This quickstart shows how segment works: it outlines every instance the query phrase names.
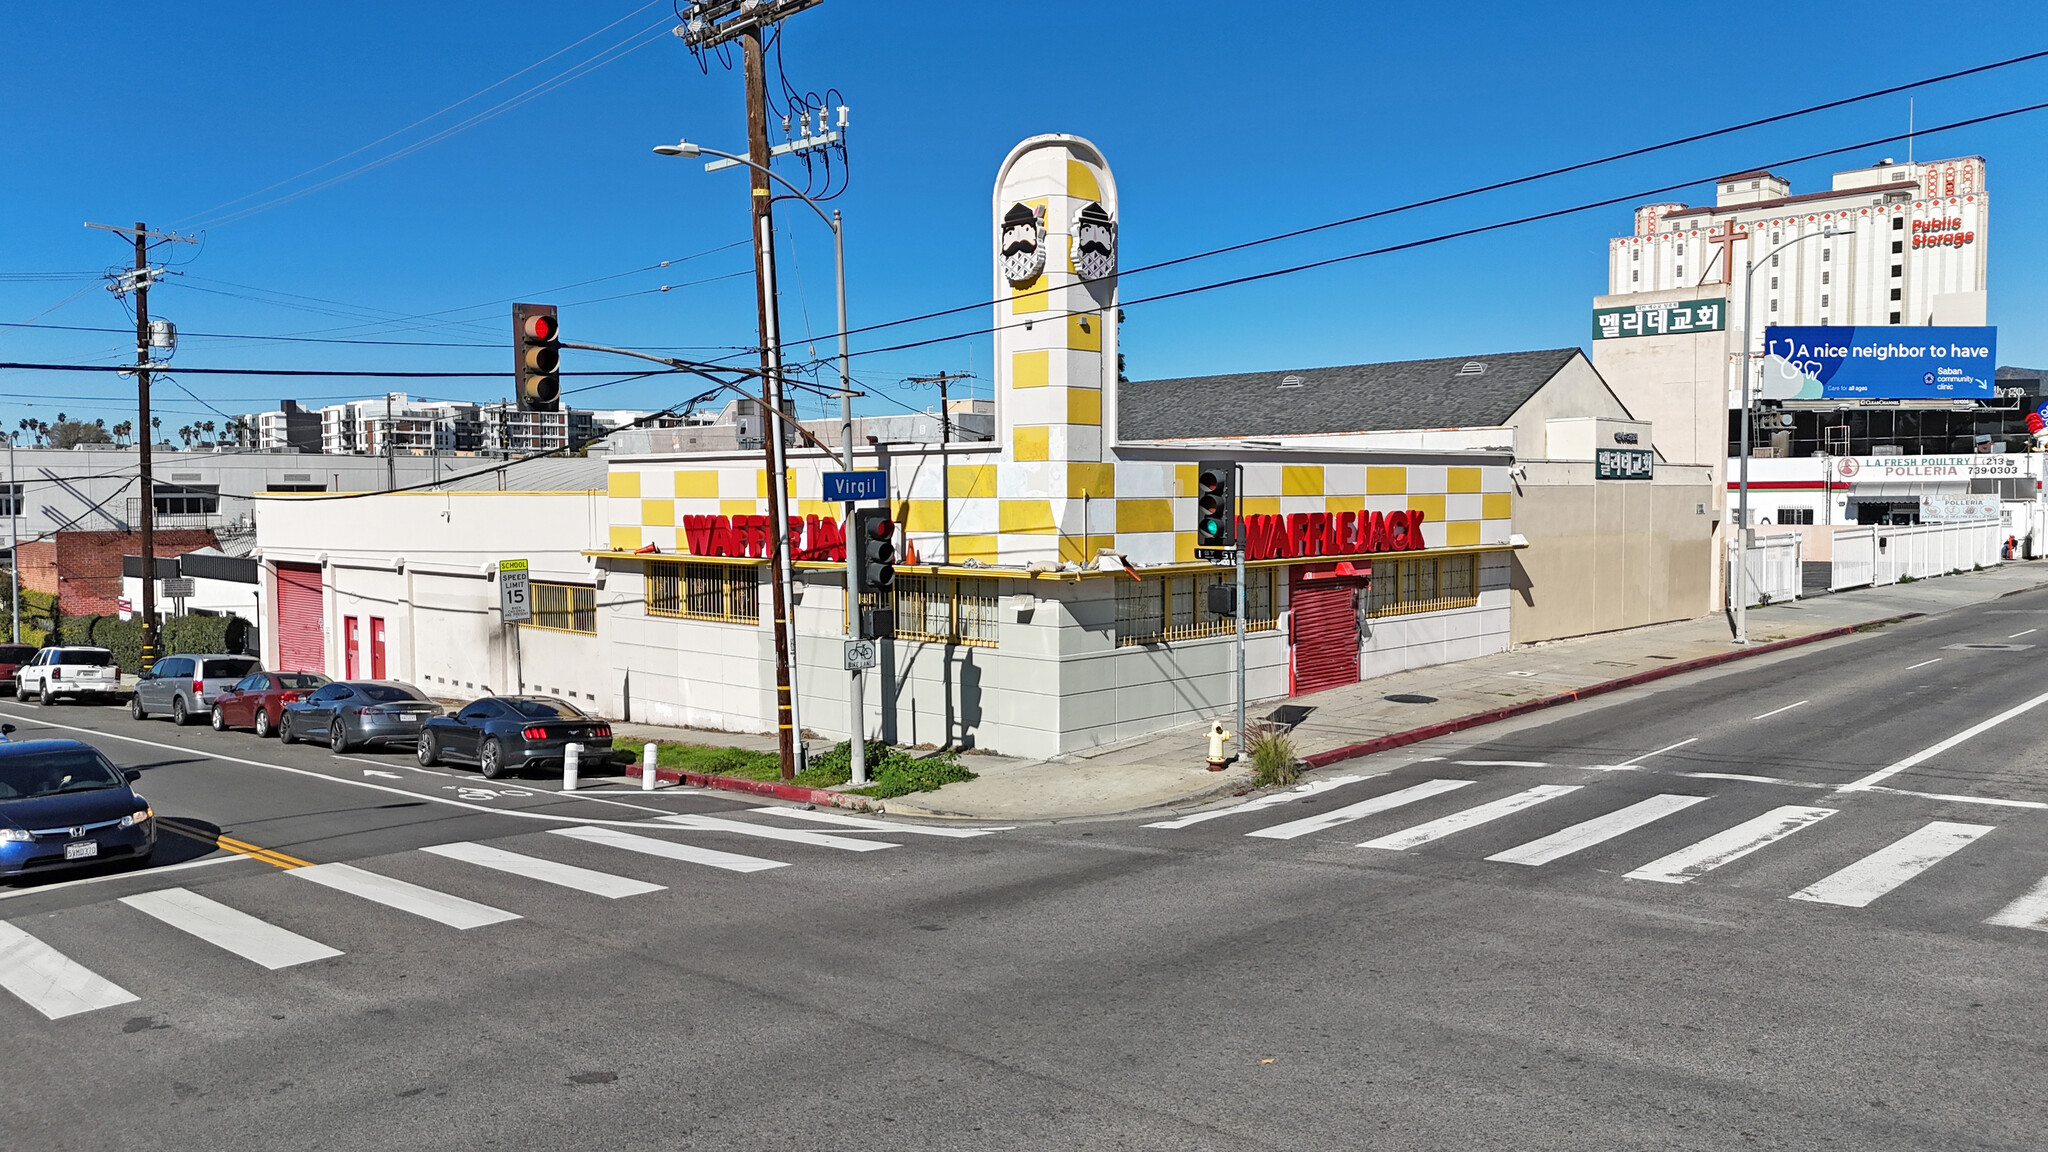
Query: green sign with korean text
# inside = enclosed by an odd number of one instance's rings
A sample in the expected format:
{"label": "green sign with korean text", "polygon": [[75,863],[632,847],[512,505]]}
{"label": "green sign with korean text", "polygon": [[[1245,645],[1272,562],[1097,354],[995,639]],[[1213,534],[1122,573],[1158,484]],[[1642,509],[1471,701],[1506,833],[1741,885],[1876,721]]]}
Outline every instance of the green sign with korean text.
{"label": "green sign with korean text", "polygon": [[1597,308],[1594,312],[1592,337],[1595,341],[1630,337],[1720,331],[1726,328],[1727,301],[1718,299],[1639,304],[1625,307]]}
{"label": "green sign with korean text", "polygon": [[1596,449],[1596,480],[1644,480],[1653,478],[1654,450],[1636,449]]}

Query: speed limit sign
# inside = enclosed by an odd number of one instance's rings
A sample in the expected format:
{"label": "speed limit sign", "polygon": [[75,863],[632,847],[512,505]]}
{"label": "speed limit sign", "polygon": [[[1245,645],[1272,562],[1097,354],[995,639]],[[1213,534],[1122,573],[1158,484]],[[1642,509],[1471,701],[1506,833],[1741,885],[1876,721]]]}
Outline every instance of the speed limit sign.
{"label": "speed limit sign", "polygon": [[498,569],[501,615],[502,621],[507,624],[529,622],[532,618],[528,561],[523,559],[499,561]]}

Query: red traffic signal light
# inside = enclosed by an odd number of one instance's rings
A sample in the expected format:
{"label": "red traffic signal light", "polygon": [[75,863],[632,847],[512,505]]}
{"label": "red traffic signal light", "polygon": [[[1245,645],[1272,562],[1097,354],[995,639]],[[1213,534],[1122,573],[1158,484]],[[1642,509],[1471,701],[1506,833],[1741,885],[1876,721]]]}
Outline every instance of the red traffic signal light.
{"label": "red traffic signal light", "polygon": [[515,397],[520,411],[559,411],[560,384],[558,375],[560,358],[559,325],[556,307],[550,305],[514,303],[513,308],[515,335]]}
{"label": "red traffic signal light", "polygon": [[854,551],[851,558],[855,566],[856,590],[862,593],[886,592],[894,586],[896,554],[893,543],[895,526],[886,509],[867,508],[854,510]]}

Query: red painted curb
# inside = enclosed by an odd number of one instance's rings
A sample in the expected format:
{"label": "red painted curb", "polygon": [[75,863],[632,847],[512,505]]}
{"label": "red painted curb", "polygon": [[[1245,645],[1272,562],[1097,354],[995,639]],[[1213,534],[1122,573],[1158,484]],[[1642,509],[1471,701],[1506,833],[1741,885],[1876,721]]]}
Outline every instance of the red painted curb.
{"label": "red painted curb", "polygon": [[[657,781],[757,794],[795,802],[866,811],[871,810],[874,802],[865,797],[850,796],[824,789],[724,776],[682,772],[656,767]],[[635,779],[643,774],[637,763],[628,774]]]}
{"label": "red painted curb", "polygon": [[1838,627],[1799,637],[1662,666],[1565,693],[1441,722],[1310,755],[1303,758],[1304,765],[1315,768],[1388,750],[1672,676],[1737,660],[1847,635],[1871,626],[1892,624],[1919,617],[1924,613],[1914,612],[1858,624]]}

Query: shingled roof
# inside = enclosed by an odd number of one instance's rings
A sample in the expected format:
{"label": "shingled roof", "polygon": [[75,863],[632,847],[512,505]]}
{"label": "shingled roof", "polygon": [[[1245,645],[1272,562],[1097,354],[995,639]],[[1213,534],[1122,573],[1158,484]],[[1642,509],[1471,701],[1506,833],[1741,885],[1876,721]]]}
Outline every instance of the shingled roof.
{"label": "shingled roof", "polygon": [[1464,357],[1120,383],[1117,433],[1123,441],[1345,433],[1349,432],[1502,426],[1581,351],[1577,347]]}

